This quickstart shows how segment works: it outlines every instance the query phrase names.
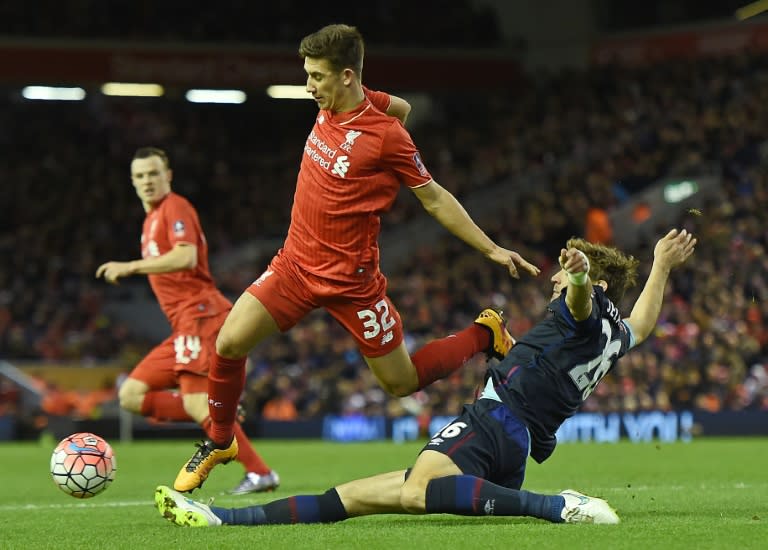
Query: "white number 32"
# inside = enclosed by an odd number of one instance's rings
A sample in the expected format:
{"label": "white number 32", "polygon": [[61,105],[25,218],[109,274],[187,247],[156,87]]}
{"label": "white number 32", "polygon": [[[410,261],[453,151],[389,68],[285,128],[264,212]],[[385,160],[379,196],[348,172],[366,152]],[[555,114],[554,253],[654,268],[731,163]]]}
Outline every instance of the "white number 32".
{"label": "white number 32", "polygon": [[395,319],[391,316],[387,302],[384,299],[375,304],[376,312],[369,309],[361,310],[357,312],[357,317],[364,321],[362,326],[366,329],[363,333],[364,339],[371,339],[377,337],[382,331],[385,332],[392,328],[395,324]]}

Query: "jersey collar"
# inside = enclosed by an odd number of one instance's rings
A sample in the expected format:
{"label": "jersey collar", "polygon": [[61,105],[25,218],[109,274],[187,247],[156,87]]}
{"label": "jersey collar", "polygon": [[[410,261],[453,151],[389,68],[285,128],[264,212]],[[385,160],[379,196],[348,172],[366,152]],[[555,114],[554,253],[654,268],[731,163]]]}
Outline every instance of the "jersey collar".
{"label": "jersey collar", "polygon": [[356,119],[369,109],[371,108],[371,104],[367,97],[360,103],[360,104],[350,111],[338,113],[334,113],[330,111],[324,111],[328,120],[338,124],[346,124]]}

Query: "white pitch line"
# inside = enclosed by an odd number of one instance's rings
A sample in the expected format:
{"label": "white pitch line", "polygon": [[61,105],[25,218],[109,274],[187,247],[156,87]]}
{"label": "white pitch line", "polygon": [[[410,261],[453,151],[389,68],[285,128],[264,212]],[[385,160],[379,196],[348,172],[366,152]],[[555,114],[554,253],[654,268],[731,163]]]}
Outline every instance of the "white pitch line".
{"label": "white pitch line", "polygon": [[46,509],[97,508],[143,506],[153,506],[153,502],[150,498],[146,500],[136,501],[95,502],[78,502],[70,504],[31,504],[9,505],[0,505],[0,512],[5,511],[40,510]]}

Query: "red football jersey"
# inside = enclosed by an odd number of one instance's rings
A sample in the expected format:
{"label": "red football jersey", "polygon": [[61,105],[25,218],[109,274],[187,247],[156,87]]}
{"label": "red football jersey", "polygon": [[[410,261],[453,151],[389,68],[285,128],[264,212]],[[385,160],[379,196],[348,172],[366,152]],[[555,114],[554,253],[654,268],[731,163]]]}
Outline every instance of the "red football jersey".
{"label": "red football jersey", "polygon": [[399,120],[384,113],[391,102],[388,94],[365,89],[366,99],[353,111],[342,113],[320,110],[306,142],[295,193],[290,225],[284,247],[285,254],[309,272],[324,278],[345,282],[358,281],[368,276],[379,267],[378,237],[380,230],[380,215],[393,205],[401,184],[412,188],[427,184],[431,179],[409,134]]}
{"label": "red football jersey", "polygon": [[141,240],[142,258],[157,257],[170,251],[178,243],[187,243],[197,248],[197,264],[195,268],[176,272],[148,275],[151,287],[162,309],[172,326],[185,314],[201,317],[217,314],[231,307],[231,303],[216,287],[209,270],[207,242],[203,233],[196,210],[186,199],[175,193],[171,192],[157,205],[148,212],[144,220]]}

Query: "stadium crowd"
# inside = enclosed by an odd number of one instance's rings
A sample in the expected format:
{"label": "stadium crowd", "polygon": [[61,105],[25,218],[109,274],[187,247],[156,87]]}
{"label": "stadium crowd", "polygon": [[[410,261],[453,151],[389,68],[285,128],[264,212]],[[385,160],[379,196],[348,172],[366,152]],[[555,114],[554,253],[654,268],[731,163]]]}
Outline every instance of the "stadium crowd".
{"label": "stadium crowd", "polygon": [[[710,411],[751,409],[768,410],[768,256],[768,180],[768,57],[737,56],[633,69],[610,67],[537,78],[515,96],[491,93],[467,112],[460,97],[435,96],[435,116],[411,131],[434,178],[460,198],[499,185],[513,188],[524,179],[530,183],[499,214],[479,221],[492,236],[541,266],[543,276],[514,281],[454,239],[428,244],[388,275],[391,295],[407,323],[409,348],[465,325],[487,304],[504,307],[513,336],[523,334],[544,311],[550,294],[551,258],[569,236],[583,234],[589,208],[610,209],[661,177],[718,174],[724,181],[717,197],[698,212],[685,214],[677,223],[696,234],[700,243],[692,263],[673,276],[657,333],[608,376],[586,403],[587,410],[614,411],[691,408]],[[95,101],[72,105],[33,104],[5,99],[0,115],[0,141],[13,155],[2,160],[7,184],[0,187],[0,201],[6,214],[0,222],[0,357],[21,360],[125,361],[126,370],[149,345],[103,312],[104,302],[134,296],[129,290],[107,288],[92,277],[98,264],[108,258],[135,258],[142,213],[136,206],[126,168],[136,147],[152,143],[170,151],[176,189],[198,206],[211,248],[213,273],[226,293],[236,295],[264,269],[264,262],[217,268],[216,257],[249,240],[284,235],[301,149],[315,106],[284,107],[258,101],[242,109],[194,107],[173,102]],[[317,312],[291,331],[255,350],[245,402],[249,412],[272,418],[303,418],[325,414],[450,414],[472,396],[485,366],[477,358],[456,375],[406,399],[389,399],[378,387],[347,334],[327,316]],[[269,110],[285,124],[268,138],[240,123],[243,116],[263,117]],[[421,207],[405,194],[385,219],[385,227],[407,223]],[[631,252],[645,261],[653,254],[648,241]]]}
{"label": "stadium crowd", "polygon": [[[280,2],[244,2],[236,0],[224,0],[217,3],[214,17],[177,0],[155,2],[148,0],[117,0],[107,3],[96,0],[77,0],[64,5],[53,0],[36,1],[35,10],[16,2],[0,4],[0,35],[25,38],[38,37],[49,39],[85,39],[187,43],[246,44],[272,45],[290,43],[324,25],[339,22],[336,10],[330,10],[298,0],[284,0]],[[492,9],[467,0],[455,0],[441,5],[438,14],[430,3],[395,0],[368,0],[363,3],[351,3],[344,6],[344,21],[353,21],[363,31],[369,42],[385,46],[430,47],[444,47],[448,36],[454,48],[469,47],[498,46],[502,39],[497,16]]]}

